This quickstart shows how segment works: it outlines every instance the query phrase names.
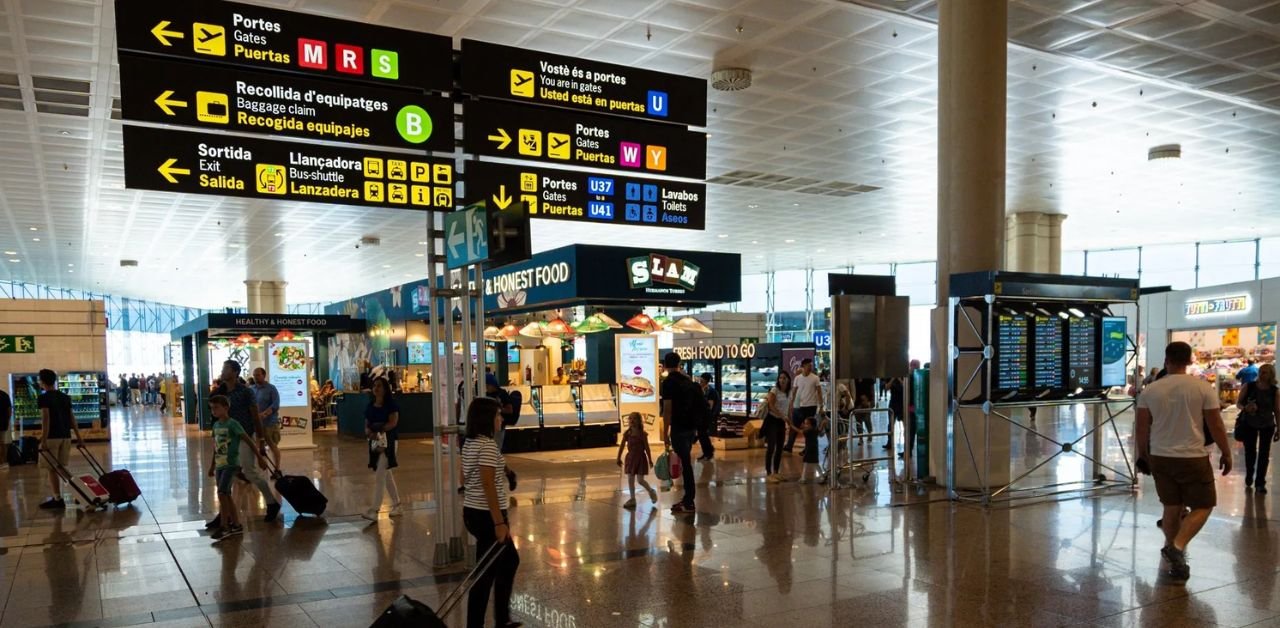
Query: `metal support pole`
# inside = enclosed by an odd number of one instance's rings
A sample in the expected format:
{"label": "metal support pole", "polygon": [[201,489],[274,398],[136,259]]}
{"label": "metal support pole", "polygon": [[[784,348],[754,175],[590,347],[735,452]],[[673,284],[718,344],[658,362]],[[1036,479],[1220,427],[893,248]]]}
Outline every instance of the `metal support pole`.
{"label": "metal support pole", "polygon": [[[471,303],[468,287],[471,266],[464,266],[460,271],[450,272],[451,279],[448,285],[462,295],[457,299],[461,315],[460,335],[461,349],[460,362],[462,391],[459,398],[460,402],[457,406],[461,413],[465,413],[476,393],[473,362],[471,348],[472,344]],[[455,521],[449,540],[450,558],[455,562],[466,559],[466,539],[455,522],[460,519],[460,513],[458,497],[455,491],[450,491],[449,496]],[[451,471],[455,472],[459,469],[457,447],[450,447],[449,462]],[[453,417],[452,425],[458,425],[463,417],[459,414]],[[449,308],[449,330],[453,331],[452,316],[452,306]],[[451,348],[449,354],[451,362],[454,356]],[[456,372],[451,364],[450,373]],[[454,345],[451,338],[450,348]]]}
{"label": "metal support pole", "polygon": [[428,212],[426,235],[427,249],[428,315],[429,341],[428,349],[431,353],[431,386],[433,405],[433,450],[434,494],[436,502],[435,532],[436,536],[433,565],[438,568],[450,564],[450,560],[446,529],[448,525],[446,507],[449,491],[445,482],[445,431],[451,411],[446,398],[448,386],[443,385],[445,377],[437,347],[441,346],[442,335],[440,322],[446,307],[442,307],[442,300],[436,296],[438,274],[436,241],[437,235],[436,224],[437,212]]}

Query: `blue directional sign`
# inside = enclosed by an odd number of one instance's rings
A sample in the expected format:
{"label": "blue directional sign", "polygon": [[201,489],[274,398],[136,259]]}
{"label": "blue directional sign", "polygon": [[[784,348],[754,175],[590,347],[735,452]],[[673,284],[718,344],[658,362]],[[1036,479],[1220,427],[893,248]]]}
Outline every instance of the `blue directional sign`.
{"label": "blue directional sign", "polygon": [[815,349],[820,350],[831,350],[831,336],[830,332],[813,332],[813,341]]}
{"label": "blue directional sign", "polygon": [[456,269],[489,260],[489,250],[488,220],[485,206],[474,206],[464,210],[446,214],[444,218],[446,261],[449,269]]}

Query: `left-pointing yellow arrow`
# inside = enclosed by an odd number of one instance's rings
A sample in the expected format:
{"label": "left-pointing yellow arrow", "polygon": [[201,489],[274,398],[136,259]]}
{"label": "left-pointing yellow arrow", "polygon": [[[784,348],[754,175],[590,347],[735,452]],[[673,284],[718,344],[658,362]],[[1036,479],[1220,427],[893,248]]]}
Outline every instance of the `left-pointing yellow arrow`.
{"label": "left-pointing yellow arrow", "polygon": [[188,106],[187,101],[175,100],[171,98],[175,93],[171,90],[166,90],[154,101],[167,115],[172,116],[176,115],[172,108],[184,108]]}
{"label": "left-pointing yellow arrow", "polygon": [[173,175],[191,175],[191,170],[184,168],[179,168],[175,167],[177,160],[176,158],[170,158],[158,167],[158,171],[163,177],[171,183],[176,184],[180,181]]}
{"label": "left-pointing yellow arrow", "polygon": [[150,31],[162,45],[169,47],[173,45],[169,40],[170,38],[175,39],[182,39],[186,36],[183,32],[177,31],[165,30],[171,25],[170,21],[165,20],[160,22]]}

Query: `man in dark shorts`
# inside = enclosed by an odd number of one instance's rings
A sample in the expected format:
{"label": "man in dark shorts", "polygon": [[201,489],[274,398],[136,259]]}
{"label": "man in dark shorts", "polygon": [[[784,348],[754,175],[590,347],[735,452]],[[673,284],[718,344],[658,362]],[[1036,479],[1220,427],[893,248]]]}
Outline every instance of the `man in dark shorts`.
{"label": "man in dark shorts", "polygon": [[664,422],[663,433],[664,444],[676,454],[681,462],[684,482],[684,496],[672,509],[673,514],[695,514],[696,481],[694,477],[691,453],[693,444],[697,439],[698,422],[703,421],[707,413],[706,403],[701,387],[690,379],[681,369],[681,359],[675,352],[664,355],[663,365],[667,375],[661,386],[661,405]]}
{"label": "man in dark shorts", "polygon": [[1202,528],[1216,505],[1215,478],[1206,441],[1206,428],[1221,452],[1219,467],[1225,477],[1232,470],[1232,451],[1222,419],[1219,401],[1212,385],[1186,372],[1192,360],[1192,349],[1186,342],[1173,342],[1166,347],[1165,365],[1168,375],[1143,389],[1137,403],[1135,436],[1139,469],[1145,469],[1153,476],[1159,498],[1163,506],[1162,529],[1166,537],[1161,553],[1168,565],[1167,576],[1176,581],[1186,581],[1191,574],[1186,559],[1186,547]]}

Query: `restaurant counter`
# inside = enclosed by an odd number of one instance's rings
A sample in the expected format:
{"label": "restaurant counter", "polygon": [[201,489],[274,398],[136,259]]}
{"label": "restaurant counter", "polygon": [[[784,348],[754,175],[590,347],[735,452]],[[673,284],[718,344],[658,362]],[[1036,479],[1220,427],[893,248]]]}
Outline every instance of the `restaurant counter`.
{"label": "restaurant counter", "polygon": [[[431,434],[433,424],[432,393],[399,393],[393,397],[400,409],[399,426],[400,435],[411,434]],[[338,429],[341,434],[364,438],[365,410],[372,398],[371,392],[344,392],[336,396],[336,409]]]}

